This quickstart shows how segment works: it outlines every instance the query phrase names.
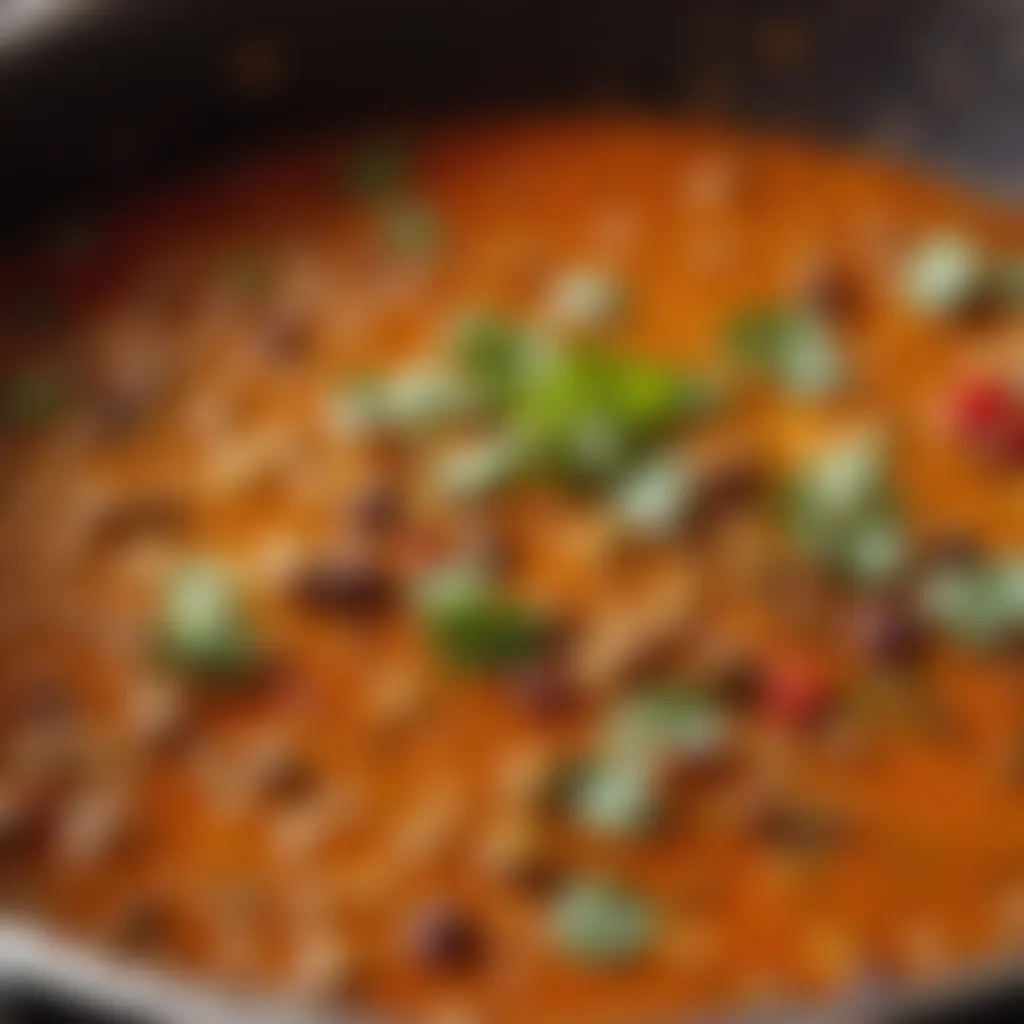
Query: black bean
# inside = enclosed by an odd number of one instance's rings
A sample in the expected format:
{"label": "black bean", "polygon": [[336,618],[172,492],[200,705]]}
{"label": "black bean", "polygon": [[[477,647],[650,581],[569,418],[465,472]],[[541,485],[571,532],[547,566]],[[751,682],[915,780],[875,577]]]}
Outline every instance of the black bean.
{"label": "black bean", "polygon": [[70,725],[77,716],[77,703],[69,685],[53,675],[45,674],[32,675],[20,679],[12,690],[8,711],[17,725],[23,728],[62,728]]}
{"label": "black bean", "polygon": [[259,758],[255,767],[256,782],[261,792],[271,800],[286,802],[299,800],[307,796],[314,790],[316,783],[316,773],[311,764],[297,751],[287,746],[268,750]]}
{"label": "black bean", "polygon": [[984,551],[979,542],[969,534],[961,532],[952,532],[933,538],[926,543],[920,557],[921,567],[925,572],[952,569],[969,568],[983,559]]}
{"label": "black bean", "polygon": [[872,660],[882,664],[894,665],[905,664],[913,660],[920,654],[922,645],[922,632],[915,617],[906,605],[892,600],[868,603],[855,610],[851,626],[851,638],[854,646]]}
{"label": "black bean", "polygon": [[810,307],[831,319],[841,322],[851,322],[862,313],[865,303],[865,296],[860,283],[849,269],[834,263],[821,266],[809,277],[804,298]]}
{"label": "black bean", "polygon": [[516,699],[525,710],[539,719],[556,720],[569,716],[579,705],[581,695],[564,667],[553,663],[535,665],[517,676],[512,682]]}
{"label": "black bean", "polygon": [[93,411],[95,426],[101,437],[110,440],[117,440],[141,427],[170,392],[176,376],[176,367],[171,361],[149,357],[125,365],[117,364],[102,371],[93,386],[94,404]]}
{"label": "black bean", "polygon": [[393,487],[383,483],[376,483],[366,488],[354,497],[349,511],[351,518],[355,525],[369,534],[377,535],[390,532],[400,524],[403,514],[401,497]]}
{"label": "black bean", "polygon": [[305,354],[308,337],[308,326],[305,318],[295,314],[274,316],[264,324],[259,333],[260,349],[273,364],[296,364]]}
{"label": "black bean", "polygon": [[699,527],[713,523],[722,516],[746,507],[759,498],[764,488],[765,480],[762,468],[754,458],[744,455],[737,455],[707,467],[700,477],[698,499],[695,514],[695,525]]}
{"label": "black bean", "polygon": [[712,693],[728,706],[737,710],[746,710],[754,707],[758,701],[761,690],[759,664],[752,655],[737,651],[727,654],[707,668],[708,683]]}
{"label": "black bean", "polygon": [[95,408],[95,416],[96,428],[101,436],[110,439],[116,439],[136,429],[147,418],[153,397],[144,388],[110,387],[99,396]]}
{"label": "black bean", "polygon": [[128,498],[101,512],[97,517],[92,529],[92,537],[99,547],[114,547],[150,536],[176,536],[185,533],[189,524],[190,510],[186,502],[179,497],[167,494],[144,494]]}
{"label": "black bean", "polygon": [[409,939],[411,951],[416,960],[428,968],[438,970],[464,970],[478,963],[484,951],[483,934],[474,920],[465,910],[455,905],[437,904],[420,910],[413,919]]}
{"label": "black bean", "polygon": [[850,830],[846,821],[839,813],[831,809],[780,799],[769,798],[754,805],[751,820],[754,834],[770,844],[795,853],[816,853],[827,852],[843,844],[850,837]]}
{"label": "black bean", "polygon": [[356,554],[331,557],[308,565],[299,572],[293,583],[293,595],[300,606],[312,613],[327,616],[350,616],[355,617],[374,616],[390,608],[396,596],[394,580],[377,561],[365,555]]}
{"label": "black bean", "polygon": [[11,855],[23,856],[27,853],[38,851],[45,839],[46,831],[46,823],[41,802],[23,793],[13,793],[0,800],[0,857]]}
{"label": "black bean", "polygon": [[952,311],[951,315],[954,322],[966,328],[987,326],[996,321],[1003,311],[999,297],[992,288],[981,287],[975,290],[967,297]]}

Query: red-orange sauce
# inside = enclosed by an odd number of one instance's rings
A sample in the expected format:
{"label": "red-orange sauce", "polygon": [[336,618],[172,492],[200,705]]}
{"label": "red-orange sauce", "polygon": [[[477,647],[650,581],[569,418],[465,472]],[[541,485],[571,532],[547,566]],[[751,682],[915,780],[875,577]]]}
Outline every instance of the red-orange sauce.
{"label": "red-orange sauce", "polygon": [[[116,215],[80,250],[43,246],[5,268],[4,383],[38,372],[60,379],[59,408],[4,431],[0,452],[5,497],[0,512],[0,723],[3,727],[1,872],[4,905],[127,955],[146,956],[217,984],[338,998],[424,1020],[634,1022],[782,997],[834,999],[869,975],[942,978],[1012,949],[1024,932],[1024,699],[1020,649],[985,654],[930,634],[911,660],[881,667],[850,638],[860,606],[881,598],[794,565],[779,548],[767,501],[653,544],[620,537],[604,502],[537,481],[471,510],[431,492],[429,431],[394,445],[339,431],[331,413],[346,385],[436,356],[459,315],[482,308],[550,332],[549,295],[567,275],[589,267],[622,285],[629,301],[599,341],[666,367],[695,366],[736,386],[720,409],[673,439],[674,451],[752,456],[772,479],[786,476],[847,431],[878,425],[895,436],[891,470],[913,544],[925,547],[953,534],[1003,558],[1024,547],[1024,479],[1020,467],[978,458],[945,427],[945,396],[971,373],[1020,374],[1024,320],[1010,308],[931,318],[908,305],[900,283],[905,254],[925,235],[947,230],[1000,254],[1022,243],[1017,218],[914,175],[807,145],[598,117],[412,133],[404,177],[379,195],[352,189],[359,146],[324,145],[220,174]],[[723,765],[668,781],[666,826],[647,835],[604,836],[531,799],[530,781],[592,745],[613,708],[652,680],[703,693],[734,654],[758,682],[778,659],[814,666],[828,706],[822,715],[729,705],[730,750]],[[295,596],[294,572],[337,551],[368,559],[396,585],[470,541],[510,548],[503,585],[569,621],[569,695],[523,694],[523,672],[459,672],[441,658],[403,600],[378,612],[313,611]],[[231,568],[272,658],[251,678],[223,685],[188,678],[154,656],[152,633],[168,577],[183,563],[211,558]],[[769,385],[737,383],[722,341],[729,319],[754,304],[802,302],[822,275],[842,278],[827,312],[851,369],[849,384],[829,400],[806,402]],[[650,943],[628,963],[596,967],[573,955],[553,934],[550,907],[567,884],[598,875],[643,895],[657,917]],[[765,838],[778,800],[829,808],[842,820],[833,843]],[[647,631],[668,642],[642,668],[601,649]],[[39,322],[22,307],[43,290],[61,314]],[[424,925],[416,919],[439,904],[462,918]],[[522,866],[545,874],[544,885],[522,884]]]}

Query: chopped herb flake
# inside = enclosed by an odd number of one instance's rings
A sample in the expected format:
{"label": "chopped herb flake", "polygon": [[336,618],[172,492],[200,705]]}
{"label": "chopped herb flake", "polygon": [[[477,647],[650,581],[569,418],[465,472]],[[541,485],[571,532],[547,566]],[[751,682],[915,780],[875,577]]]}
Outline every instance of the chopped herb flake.
{"label": "chopped herb flake", "polygon": [[678,459],[667,455],[648,460],[626,473],[613,490],[612,501],[614,509],[623,526],[631,533],[644,538],[663,539],[671,534],[680,524],[691,507],[695,496],[694,480],[691,471]]}
{"label": "chopped herb flake", "polygon": [[627,291],[621,282],[610,276],[597,271],[586,270],[573,273],[560,280],[555,286],[550,303],[550,313],[556,325],[569,331],[597,331],[614,326],[622,319],[628,307]]}
{"label": "chopped herb flake", "polygon": [[1004,562],[994,563],[982,561],[940,565],[922,581],[920,599],[923,614],[933,623],[968,645],[983,648],[996,647],[1024,636],[1024,558],[1014,557]]}
{"label": "chopped herb flake", "polygon": [[559,943],[570,954],[596,966],[610,966],[634,960],[652,945],[657,928],[657,917],[654,906],[645,898],[617,885],[591,881],[577,881],[558,893],[552,909],[552,928]]}
{"label": "chopped herb flake", "polygon": [[459,500],[472,500],[486,498],[503,489],[530,468],[529,451],[519,438],[513,435],[497,435],[447,454],[440,467],[439,482],[441,491],[449,497]]}
{"label": "chopped herb flake", "polygon": [[705,411],[694,402],[695,388],[686,387],[671,372],[605,349],[586,349],[563,353],[534,374],[511,413],[525,436],[531,439],[539,455],[556,474],[570,481],[593,482],[608,478],[622,469],[673,426],[685,423]]}
{"label": "chopped herb flake", "polygon": [[521,388],[532,367],[538,360],[537,346],[520,328],[496,315],[479,313],[466,316],[455,327],[452,347],[456,370],[466,378],[492,411],[501,411]]}
{"label": "chopped herb flake", "polygon": [[725,711],[705,697],[672,689],[661,688],[630,697],[616,711],[610,721],[607,741],[610,748],[631,756],[657,760],[667,757],[675,761],[704,761],[721,753],[730,740],[730,725]]}
{"label": "chopped herb flake", "polygon": [[986,269],[984,257],[968,242],[953,235],[939,235],[926,240],[919,245],[911,255],[906,268],[905,285],[906,293],[912,305],[930,315],[942,316],[956,312],[975,300],[985,287]]}
{"label": "chopped herb flake", "polygon": [[497,669],[529,661],[544,647],[549,636],[548,622],[537,611],[518,604],[498,593],[481,572],[463,568],[444,570],[425,581],[419,589],[417,602],[435,647],[447,661],[456,666],[471,669]]}
{"label": "chopped herb flake", "polygon": [[581,769],[569,789],[569,801],[572,817],[583,827],[596,832],[612,835],[636,835],[650,832],[657,823],[660,813],[660,795],[656,770],[647,759],[628,756],[604,756],[596,759]]}
{"label": "chopped herb flake", "polygon": [[332,412],[333,420],[341,429],[358,433],[385,433],[390,432],[412,434],[449,424],[468,415],[474,407],[473,397],[463,382],[443,369],[428,366],[415,368],[390,378],[364,381],[346,391]]}
{"label": "chopped herb flake", "polygon": [[816,399],[831,396],[844,384],[847,376],[846,361],[842,349],[831,328],[821,315],[811,310],[795,309],[764,309],[747,313],[734,323],[730,330],[730,340],[733,351],[745,366],[758,375],[770,380],[798,398]]}
{"label": "chopped herb flake", "polygon": [[212,564],[202,563],[182,569],[171,581],[165,594],[157,626],[157,651],[173,667],[195,677],[227,681],[250,675],[260,664],[264,650],[242,605],[241,597],[234,583],[223,569]]}
{"label": "chopped herb flake", "polygon": [[789,528],[797,547],[824,566],[855,582],[871,585],[892,579],[905,565],[906,539],[888,477],[888,463],[884,441],[876,433],[866,433],[844,440],[813,461],[799,476],[790,489],[786,506]]}

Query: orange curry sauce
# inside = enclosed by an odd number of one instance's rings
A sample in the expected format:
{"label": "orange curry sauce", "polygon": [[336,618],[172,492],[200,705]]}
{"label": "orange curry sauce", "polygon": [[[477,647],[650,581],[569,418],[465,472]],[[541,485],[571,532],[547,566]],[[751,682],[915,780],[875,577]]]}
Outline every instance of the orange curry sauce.
{"label": "orange curry sauce", "polygon": [[[1024,397],[1024,308],[1012,261],[1024,242],[1018,219],[913,175],[805,145],[600,117],[411,133],[397,143],[317,147],[231,171],[136,206],[87,235],[49,239],[3,269],[0,561],[0,884],[5,912],[41,921],[121,957],[165,964],[209,983],[384,1009],[416,1021],[638,1022],[787,998],[829,1000],[877,976],[932,981],[1019,949],[1024,930]],[[464,593],[424,611],[424,581],[453,566],[472,582]],[[480,380],[460,362],[477,342],[497,360]],[[844,454],[857,463],[840,482],[821,483]]]}

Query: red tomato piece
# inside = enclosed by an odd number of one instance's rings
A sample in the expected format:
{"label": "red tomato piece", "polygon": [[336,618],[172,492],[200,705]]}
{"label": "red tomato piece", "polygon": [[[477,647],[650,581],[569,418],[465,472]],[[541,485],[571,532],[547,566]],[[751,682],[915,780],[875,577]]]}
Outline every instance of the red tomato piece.
{"label": "red tomato piece", "polygon": [[771,718],[788,727],[802,728],[810,726],[820,720],[830,705],[832,693],[826,673],[812,663],[801,658],[785,657],[767,663],[762,678],[762,698],[764,711]]}
{"label": "red tomato piece", "polygon": [[954,389],[949,406],[949,418],[954,434],[980,455],[1003,463],[1024,464],[1024,397],[1018,394],[1009,382],[993,377],[973,377],[963,381]]}

